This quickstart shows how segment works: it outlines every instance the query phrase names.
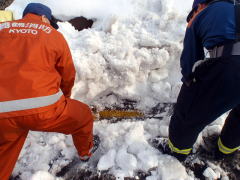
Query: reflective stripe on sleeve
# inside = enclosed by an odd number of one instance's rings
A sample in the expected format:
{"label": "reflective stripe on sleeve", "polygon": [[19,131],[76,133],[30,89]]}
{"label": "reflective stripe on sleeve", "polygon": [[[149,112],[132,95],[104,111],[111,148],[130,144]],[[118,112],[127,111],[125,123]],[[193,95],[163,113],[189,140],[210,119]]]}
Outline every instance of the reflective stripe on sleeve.
{"label": "reflective stripe on sleeve", "polygon": [[230,154],[234,152],[240,148],[240,147],[237,147],[232,149],[225,146],[223,144],[220,138],[218,140],[218,145],[219,151],[225,154]]}
{"label": "reflective stripe on sleeve", "polygon": [[175,147],[174,146],[170,140],[168,140],[169,148],[170,146],[171,151],[176,153],[181,154],[187,155],[190,154],[190,153],[192,149],[193,148],[187,149],[183,149],[181,150]]}
{"label": "reflective stripe on sleeve", "polygon": [[6,101],[0,102],[0,113],[2,113],[16,111],[31,109],[38,108],[51,105],[57,102],[63,94],[61,90],[57,93],[52,95],[39,97],[34,98],[20,99],[21,100]]}

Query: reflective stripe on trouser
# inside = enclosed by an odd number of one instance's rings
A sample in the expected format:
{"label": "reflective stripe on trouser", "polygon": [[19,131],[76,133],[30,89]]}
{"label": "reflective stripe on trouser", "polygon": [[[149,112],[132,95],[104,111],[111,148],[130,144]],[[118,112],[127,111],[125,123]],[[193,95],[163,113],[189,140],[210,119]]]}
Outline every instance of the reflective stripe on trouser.
{"label": "reflective stripe on trouser", "polygon": [[93,125],[93,117],[90,109],[87,105],[75,100],[70,99],[66,99],[62,96],[61,98],[54,107],[47,110],[47,111],[35,114],[25,116],[21,116],[3,119],[0,120],[0,180],[8,180],[11,174],[28,133],[29,130],[38,131],[53,132],[57,132],[72,135],[73,142],[78,152],[79,156],[84,157],[90,157],[91,153],[90,151],[93,146],[93,137],[92,133]]}
{"label": "reflective stripe on trouser", "polygon": [[235,148],[229,148],[224,145],[223,144],[221,140],[221,138],[219,138],[218,141],[218,145],[219,151],[225,154],[230,154],[234,152],[240,148],[240,146]]}
{"label": "reflective stripe on trouser", "polygon": [[24,110],[38,108],[51,105],[57,102],[63,94],[61,90],[57,93],[52,95],[39,97],[23,99],[18,100],[6,101],[0,102],[0,113],[4,113],[8,112]]}
{"label": "reflective stripe on trouser", "polygon": [[190,153],[192,149],[192,148],[187,149],[183,149],[181,150],[176,147],[174,147],[174,146],[170,140],[169,138],[168,143],[169,147],[173,153],[174,152],[180,154],[186,155],[190,154]]}

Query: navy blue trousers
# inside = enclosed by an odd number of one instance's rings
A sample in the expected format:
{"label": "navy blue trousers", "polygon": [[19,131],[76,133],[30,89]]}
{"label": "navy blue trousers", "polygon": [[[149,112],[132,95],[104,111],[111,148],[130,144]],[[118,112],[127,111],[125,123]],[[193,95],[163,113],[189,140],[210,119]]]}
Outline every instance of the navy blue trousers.
{"label": "navy blue trousers", "polygon": [[231,111],[226,121],[221,133],[221,140],[226,147],[233,148],[240,146],[240,56],[231,56],[227,58],[221,58],[211,59],[198,67],[195,71],[194,75],[197,81],[188,87],[184,84],[183,84],[180,91],[169,126],[169,138],[175,147],[181,149],[188,149],[192,147],[201,131],[208,125],[224,113],[230,110]]}

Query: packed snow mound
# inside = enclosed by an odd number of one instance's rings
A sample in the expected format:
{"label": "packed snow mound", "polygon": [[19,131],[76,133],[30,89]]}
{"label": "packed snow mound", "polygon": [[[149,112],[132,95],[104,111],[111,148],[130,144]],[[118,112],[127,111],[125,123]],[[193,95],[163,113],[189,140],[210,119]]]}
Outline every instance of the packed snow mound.
{"label": "packed snow mound", "polygon": [[[147,178],[156,180],[156,177],[160,177],[164,180],[173,180],[177,179],[188,180],[192,179],[186,172],[185,168],[173,157],[161,154],[158,150],[152,147],[148,142],[149,139],[158,135],[166,136],[166,134],[160,132],[158,125],[167,128],[168,124],[168,118],[160,122],[158,119],[149,119],[145,121],[131,122],[122,122],[110,124],[106,121],[96,123],[94,133],[99,135],[101,142],[100,146],[88,164],[87,167],[91,168],[92,167],[100,171],[108,171],[118,179],[124,179],[124,177],[134,177],[136,171],[140,170],[146,172],[152,169],[152,175]],[[28,180],[39,180],[43,178],[45,180],[55,180],[54,175],[58,172],[76,156],[76,152],[72,144],[70,137],[66,137],[60,134],[55,134],[31,133],[20,156],[18,163],[14,171],[14,175],[19,175],[21,179]],[[86,164],[81,165],[85,168]]]}
{"label": "packed snow mound", "polygon": [[90,1],[80,0],[73,0],[69,1],[63,0],[57,0],[57,4],[55,0],[14,0],[14,2],[8,9],[14,10],[16,19],[20,19],[24,8],[29,3],[33,2],[42,3],[50,7],[53,12],[53,14],[59,18],[64,20],[68,20],[72,18],[72,17],[83,16],[88,18],[101,19],[108,17],[112,15],[115,15],[119,17],[124,17],[135,16],[136,13],[141,13],[141,11],[146,9],[146,8],[150,9],[154,11],[161,11],[165,8],[166,9],[171,9],[178,12],[178,13],[186,15],[190,8],[193,0],[185,0],[183,3],[178,0],[94,0]]}
{"label": "packed snow mound", "polygon": [[[188,174],[184,166],[179,161],[172,157],[163,154],[153,147],[149,141],[157,136],[167,137],[168,133],[169,117],[165,116],[162,120],[156,119],[147,119],[144,121],[125,121],[109,124],[108,120],[97,122],[95,123],[94,134],[97,134],[100,138],[101,142],[98,149],[88,163],[79,166],[83,169],[92,168],[100,172],[107,172],[114,175],[117,179],[122,180],[126,177],[136,177],[136,172],[141,171],[146,173],[150,173],[146,180],[194,180],[195,178],[193,174]],[[47,178],[43,180],[56,180],[61,180],[55,176],[61,169],[72,161],[77,155],[70,136],[65,136],[61,134],[39,133],[31,132],[29,135],[14,171],[14,176],[18,175],[23,180],[40,180],[40,178]],[[226,116],[223,116],[206,128],[199,137],[195,145],[194,149],[198,148],[202,141],[202,136],[208,136],[215,133],[219,133],[222,125]],[[71,170],[66,179],[72,179],[68,176],[75,176]],[[208,177],[209,175],[208,171],[206,171]]]}
{"label": "packed snow mound", "polygon": [[181,44],[185,23],[183,19],[178,19],[177,14],[167,12],[167,10],[154,12],[147,10],[140,14],[127,18],[123,18],[115,16],[111,16],[94,24],[94,29],[78,32],[67,23],[60,23],[60,31],[64,34],[70,45],[72,52],[78,76],[74,91],[74,98],[78,99],[93,105],[102,106],[110,106],[113,104],[118,104],[124,99],[129,99],[139,102],[138,108],[143,109],[147,109],[153,107],[160,102],[171,102],[175,101],[179,86],[180,81],[179,66],[179,58],[181,50]]}
{"label": "packed snow mound", "polygon": [[[181,78],[179,64],[179,59],[182,47],[182,41],[186,24],[184,15],[189,11],[184,8],[179,8],[179,3],[175,0],[126,0],[78,1],[72,0],[71,2],[63,0],[55,1],[40,0],[35,2],[41,2],[51,7],[55,15],[59,18],[70,19],[75,16],[84,16],[88,18],[97,19],[92,28],[78,32],[68,23],[59,23],[60,28],[59,31],[63,33],[69,44],[71,49],[77,73],[77,78],[74,89],[73,97],[86,103],[97,106],[101,108],[115,104],[121,104],[121,101],[126,99],[138,102],[137,108],[146,110],[153,107],[160,102],[174,102],[181,84],[180,80]],[[17,0],[8,8],[14,11],[17,17],[20,18],[23,9],[30,0]],[[190,9],[190,5],[186,7]]]}

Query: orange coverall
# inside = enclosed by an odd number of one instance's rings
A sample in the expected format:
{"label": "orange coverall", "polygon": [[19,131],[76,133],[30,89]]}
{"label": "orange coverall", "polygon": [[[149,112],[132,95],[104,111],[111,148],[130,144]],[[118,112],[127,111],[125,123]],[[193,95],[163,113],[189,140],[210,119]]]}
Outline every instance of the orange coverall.
{"label": "orange coverall", "polygon": [[93,146],[93,137],[92,133],[93,125],[93,116],[88,106],[76,100],[70,99],[71,91],[74,84],[75,74],[75,70],[69,48],[63,36],[48,24],[42,22],[41,17],[33,14],[28,14],[22,19],[8,22],[0,23],[0,119],[0,180],[8,180],[12,172],[29,130],[51,132],[57,132],[72,135],[74,144],[81,159],[91,156],[90,150]]}

